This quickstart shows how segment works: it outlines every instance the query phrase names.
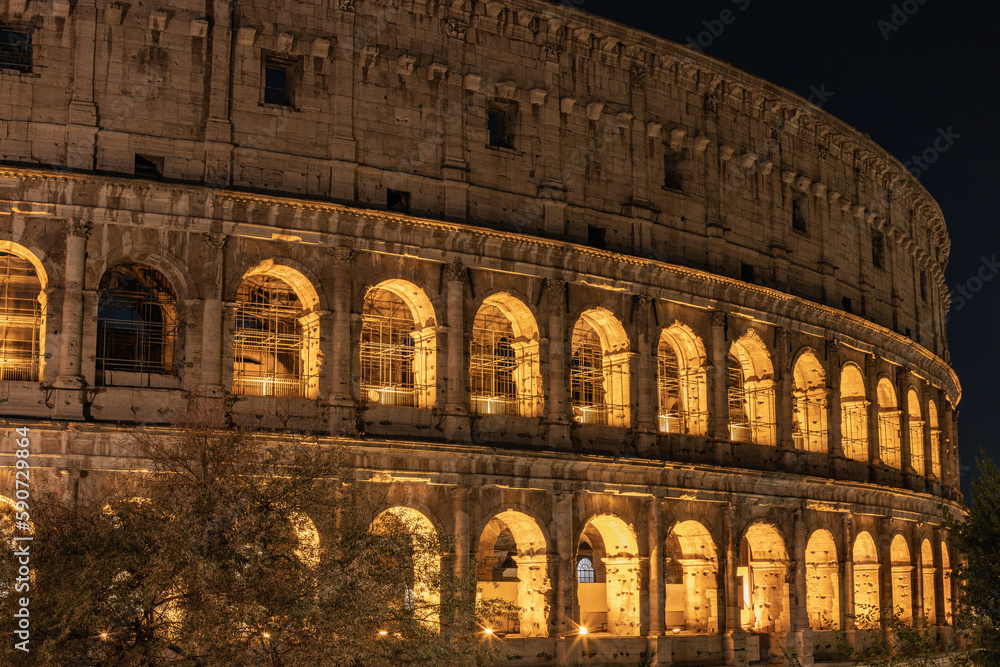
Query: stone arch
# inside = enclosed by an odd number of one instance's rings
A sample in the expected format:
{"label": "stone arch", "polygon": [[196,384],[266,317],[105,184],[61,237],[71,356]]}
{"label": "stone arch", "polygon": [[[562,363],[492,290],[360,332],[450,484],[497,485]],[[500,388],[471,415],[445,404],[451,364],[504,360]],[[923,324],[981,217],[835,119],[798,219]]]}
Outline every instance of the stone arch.
{"label": "stone arch", "polygon": [[593,423],[627,427],[630,423],[630,358],[629,341],[624,328],[617,318],[607,309],[597,307],[582,313],[574,326],[571,342],[571,401],[575,420],[581,423]]}
{"label": "stone arch", "polygon": [[818,453],[827,452],[827,393],[825,372],[814,350],[810,348],[805,348],[798,354],[793,367],[793,429],[792,436],[795,449]]}
{"label": "stone arch", "polygon": [[789,610],[789,588],[787,583],[788,559],[784,540],[776,527],[765,523],[755,523],[747,529],[741,542],[737,575],[742,593],[741,624],[744,629],[756,632],[788,632],[790,625]]}
{"label": "stone arch", "polygon": [[858,461],[866,461],[870,460],[869,447],[868,412],[870,403],[867,398],[863,371],[854,362],[846,362],[841,369],[840,397],[841,401],[841,430],[843,451],[846,458]]}
{"label": "stone arch", "polygon": [[[482,599],[499,598],[516,605],[519,610],[517,633],[527,637],[542,637],[548,635],[547,616],[551,586],[548,574],[548,561],[546,540],[537,522],[531,516],[519,511],[508,509],[493,516],[484,529],[479,541],[478,564],[478,594]],[[502,554],[498,555],[497,546],[502,546]],[[511,545],[516,555],[509,554]],[[516,628],[504,628],[509,631]]]}
{"label": "stone arch", "polygon": [[397,506],[382,511],[373,521],[369,530],[376,533],[391,533],[395,531],[403,531],[410,539],[412,550],[410,561],[412,568],[412,580],[408,582],[405,590],[401,591],[398,603],[401,608],[411,610],[417,620],[426,627],[435,631],[440,631],[440,556],[427,547],[436,543],[438,535],[431,520],[423,513],[411,507]]}
{"label": "stone arch", "polygon": [[937,621],[935,593],[936,583],[936,569],[934,565],[934,554],[930,539],[924,539],[921,544],[921,557],[920,561],[921,569],[920,573],[922,585],[922,614],[924,621],[928,625],[935,625]]}
{"label": "stone arch", "polygon": [[805,556],[806,578],[806,605],[810,628],[817,631],[840,630],[840,587],[839,568],[836,544],[832,534],[828,530],[818,529],[812,533],[807,543]]}
{"label": "stone arch", "polygon": [[312,281],[289,261],[268,259],[246,271],[236,293],[235,319],[232,348],[233,358],[232,393],[256,396],[315,398],[318,392],[320,358],[319,349],[320,332],[319,325],[320,297]]}
{"label": "stone arch", "polygon": [[668,533],[666,540],[665,563],[666,592],[664,621],[667,628],[682,627],[691,633],[717,633],[719,628],[718,607],[718,562],[716,546],[710,533],[704,525],[694,520],[684,520],[674,525]]}
{"label": "stone arch", "polygon": [[910,464],[915,472],[922,476],[926,476],[924,449],[924,441],[925,423],[922,417],[920,400],[916,389],[912,386],[907,390],[908,424],[910,451]]}
{"label": "stone arch", "polygon": [[100,288],[100,282],[107,272],[119,266],[132,264],[145,265],[161,273],[170,284],[176,295],[178,303],[183,304],[187,299],[192,298],[191,287],[189,282],[190,270],[172,257],[157,252],[120,248],[115,251],[111,251],[104,257],[104,261],[96,264],[92,274],[88,278],[88,282],[96,288]]}
{"label": "stone arch", "polygon": [[733,343],[730,351],[728,369],[728,395],[730,436],[732,441],[774,446],[776,441],[775,405],[773,367],[766,345],[753,329],[749,329],[742,337]]}
{"label": "stone arch", "polygon": [[470,346],[470,390],[472,411],[481,414],[511,414],[528,417],[541,416],[543,391],[539,357],[539,332],[536,320],[530,308],[522,301],[506,292],[498,292],[484,299],[475,315]]}
{"label": "stone arch", "polygon": [[40,259],[26,247],[10,241],[0,241],[0,294],[3,298],[0,304],[0,381],[37,381],[44,376],[46,353],[45,346],[47,322],[47,296],[48,276]]}
{"label": "stone arch", "polygon": [[881,619],[880,584],[880,568],[878,552],[875,542],[869,533],[862,531],[856,536],[852,552],[854,577],[854,606],[855,626],[859,629],[870,629],[878,627]]}
{"label": "stone arch", "polygon": [[576,583],[581,616],[581,626],[591,631],[606,631],[611,634],[622,636],[638,636],[640,631],[639,601],[640,595],[640,561],[638,557],[637,537],[633,529],[620,518],[611,514],[602,514],[593,517],[586,523],[578,541],[577,558],[587,549],[600,558],[593,558],[594,567],[603,571],[605,582],[600,582],[601,576],[594,584]]}
{"label": "stone arch", "polygon": [[362,326],[360,352],[361,366],[360,390],[362,400],[371,403],[426,408],[432,407],[436,397],[436,319],[432,304],[424,291],[413,283],[400,279],[387,279],[366,290],[362,311]]}
{"label": "stone arch", "polygon": [[882,464],[890,467],[901,468],[902,464],[900,448],[900,412],[897,406],[896,391],[888,377],[882,377],[877,385],[878,426],[879,442],[879,457]]}
{"label": "stone arch", "polygon": [[890,548],[893,614],[901,621],[907,624],[912,624],[912,617],[913,605],[911,580],[913,568],[907,541],[902,534],[898,533],[892,538]]}
{"label": "stone arch", "polygon": [[706,366],[706,352],[703,342],[691,328],[676,320],[671,326],[662,330],[657,350],[659,427],[664,432],[702,435],[707,432],[708,404]]}
{"label": "stone arch", "polygon": [[173,284],[159,269],[145,263],[126,262],[111,265],[101,277],[98,284],[97,329],[95,356],[95,381],[98,386],[176,387],[181,363],[180,321],[179,306],[181,301]]}
{"label": "stone arch", "polygon": [[941,438],[940,425],[937,406],[935,401],[932,398],[928,400],[927,408],[927,428],[929,429],[930,441],[931,467],[931,473],[935,479],[940,480],[942,475],[941,462]]}
{"label": "stone arch", "polygon": [[952,594],[952,572],[948,547],[946,542],[943,539],[940,544],[942,571],[942,593],[944,620],[945,624],[950,625],[953,623]]}
{"label": "stone arch", "polygon": [[316,568],[320,562],[320,536],[315,524],[309,516],[300,512],[293,512],[290,516],[291,526],[296,536],[299,546],[294,552],[296,557],[309,568]]}

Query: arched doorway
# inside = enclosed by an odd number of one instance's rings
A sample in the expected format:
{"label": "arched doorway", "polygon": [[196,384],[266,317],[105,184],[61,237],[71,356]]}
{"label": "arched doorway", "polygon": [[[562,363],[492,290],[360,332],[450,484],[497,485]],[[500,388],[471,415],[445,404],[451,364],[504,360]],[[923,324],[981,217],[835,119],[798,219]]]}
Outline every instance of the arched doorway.
{"label": "arched doorway", "polygon": [[[636,537],[631,528],[621,519],[612,515],[600,515],[591,519],[586,525],[578,543],[577,556],[577,587],[581,626],[590,631],[603,632],[623,636],[638,636],[640,629],[639,606],[640,589],[639,584],[640,576]],[[583,559],[588,559],[593,569],[593,581],[589,583],[580,578],[580,564]]]}
{"label": "arched doorway", "polygon": [[672,528],[667,537],[665,554],[666,558],[665,569],[666,588],[664,622],[668,630],[678,628],[697,633],[714,633],[718,631],[718,562],[715,544],[707,528],[697,521],[689,520],[678,523]]}

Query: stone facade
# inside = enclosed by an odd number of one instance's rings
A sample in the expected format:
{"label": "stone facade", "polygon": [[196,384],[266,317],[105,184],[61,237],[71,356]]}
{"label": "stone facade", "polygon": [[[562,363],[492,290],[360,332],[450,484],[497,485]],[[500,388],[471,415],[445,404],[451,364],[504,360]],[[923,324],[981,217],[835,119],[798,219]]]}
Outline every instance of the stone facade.
{"label": "stone facade", "polygon": [[[495,581],[524,611],[505,639],[521,665],[563,664],[595,652],[594,662],[618,663],[653,643],[661,663],[745,665],[757,649],[780,661],[785,646],[808,662],[835,657],[834,628],[860,646],[870,633],[850,616],[864,605],[894,606],[948,643],[954,588],[936,504],[958,498],[955,410],[962,390],[948,363],[944,271],[950,246],[940,209],[908,171],[866,137],[790,92],[672,43],[562,6],[531,0],[481,3],[383,2],[99,5],[0,0],[0,35],[19,48],[0,47],[0,249],[6,262],[4,309],[10,321],[0,377],[0,413],[10,424],[31,426],[37,459],[67,500],[98,496],[107,480],[131,466],[121,449],[131,421],[163,426],[193,398],[226,403],[241,419],[346,444],[356,453],[359,483],[387,484],[394,511],[420,517],[427,529],[455,534],[457,547],[444,567]],[[0,469],[1,488],[14,488],[9,469]],[[483,566],[508,554],[509,568]]]}

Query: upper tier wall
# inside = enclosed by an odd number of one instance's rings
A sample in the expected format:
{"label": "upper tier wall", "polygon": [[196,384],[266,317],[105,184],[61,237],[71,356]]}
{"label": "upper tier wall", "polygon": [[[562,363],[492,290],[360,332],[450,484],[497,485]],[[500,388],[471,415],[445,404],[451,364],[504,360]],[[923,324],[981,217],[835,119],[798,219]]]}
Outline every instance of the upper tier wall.
{"label": "upper tier wall", "polygon": [[[310,196],[385,208],[389,189],[409,193],[409,208],[421,214],[583,243],[736,277],[846,310],[901,333],[947,360],[944,315],[949,302],[943,276],[950,246],[940,209],[905,168],[865,136],[784,89],[662,39],[562,6],[524,0],[509,3],[341,2],[325,4],[259,1],[236,7],[178,3],[84,7],[64,3],[0,2],[0,20],[33,30],[33,72],[0,69],[0,157],[3,161],[132,174],[140,154],[170,179]],[[264,61],[275,56],[288,64],[289,105],[264,103]],[[490,146],[489,110],[509,114],[511,148]],[[885,236],[881,268],[875,266],[873,231]]]}

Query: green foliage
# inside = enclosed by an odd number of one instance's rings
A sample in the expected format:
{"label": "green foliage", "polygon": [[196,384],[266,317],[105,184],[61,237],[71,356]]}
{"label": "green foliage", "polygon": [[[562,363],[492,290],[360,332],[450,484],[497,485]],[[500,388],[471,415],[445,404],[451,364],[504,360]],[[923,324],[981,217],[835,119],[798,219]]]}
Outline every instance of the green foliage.
{"label": "green foliage", "polygon": [[957,616],[957,622],[970,637],[975,650],[971,654],[976,665],[1000,665],[1000,471],[984,449],[977,461],[977,477],[972,481],[973,491],[970,505],[965,508],[967,516],[957,519],[947,512],[943,524],[949,530],[951,543],[962,557],[953,565],[953,575],[959,579],[961,592],[960,603],[961,609]]}
{"label": "green foliage", "polygon": [[[336,665],[488,665],[506,653],[502,641],[485,637],[478,627],[486,615],[511,614],[512,610],[476,602],[474,577],[458,580],[442,575],[442,561],[450,562],[452,544],[404,513],[384,513],[390,505],[379,490],[387,485],[346,484],[353,476],[346,453],[305,438],[283,439],[203,420],[178,424],[171,434],[139,434],[133,454],[146,462],[147,472],[105,478],[99,498],[84,499],[73,508],[40,496],[31,503],[36,538],[32,544],[31,653],[25,656],[7,641],[0,645],[1,664],[134,666],[145,665],[235,666]],[[12,638],[12,596],[0,589],[0,632]],[[13,562],[0,561],[0,581],[12,581]]]}

